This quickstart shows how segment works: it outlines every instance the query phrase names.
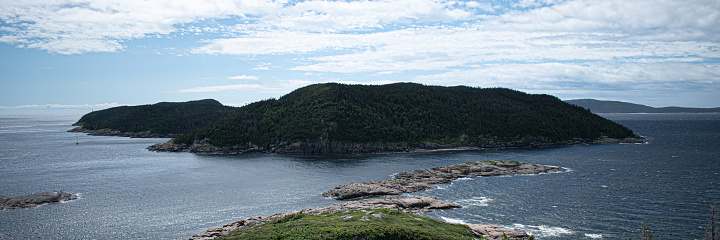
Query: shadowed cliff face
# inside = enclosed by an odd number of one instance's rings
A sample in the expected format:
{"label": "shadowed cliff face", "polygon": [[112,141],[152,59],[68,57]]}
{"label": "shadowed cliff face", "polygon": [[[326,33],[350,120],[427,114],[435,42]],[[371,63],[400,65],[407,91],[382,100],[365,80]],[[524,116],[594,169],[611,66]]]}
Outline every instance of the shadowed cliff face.
{"label": "shadowed cliff face", "polygon": [[644,141],[639,138],[626,138],[622,139],[606,138],[591,141],[580,139],[575,139],[567,141],[553,142],[546,142],[530,139],[525,139],[512,142],[501,142],[489,141],[477,143],[467,146],[459,144],[450,144],[446,145],[434,144],[426,144],[422,145],[418,144],[409,146],[399,144],[395,145],[369,144],[353,144],[338,142],[321,141],[308,143],[309,142],[300,142],[290,143],[284,142],[276,145],[260,146],[251,144],[221,147],[214,146],[205,142],[197,141],[192,144],[175,144],[172,140],[166,143],[161,143],[150,146],[147,149],[151,151],[164,152],[189,152],[198,154],[217,155],[231,155],[261,153],[267,153],[297,155],[324,155],[357,154],[391,153],[410,152],[453,151],[458,151],[488,149],[547,148],[591,144],[636,143],[640,143]]}

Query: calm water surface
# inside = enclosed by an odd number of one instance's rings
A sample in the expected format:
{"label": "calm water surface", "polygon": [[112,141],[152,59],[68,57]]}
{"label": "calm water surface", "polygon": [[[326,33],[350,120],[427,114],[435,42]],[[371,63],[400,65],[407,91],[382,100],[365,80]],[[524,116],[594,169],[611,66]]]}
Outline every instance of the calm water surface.
{"label": "calm water surface", "polygon": [[606,114],[604,116],[627,126],[648,139],[646,144],[576,146],[555,149],[486,151],[329,157],[266,155],[228,156],[202,156],[185,153],[153,153],[144,148],[169,139],[137,139],[93,136],[66,132],[80,116],[0,116],[0,195],[11,197],[45,191],[63,191],[78,194],[80,199],[59,204],[45,205],[29,209],[0,211],[0,236],[4,239],[105,239],[110,238],[185,239],[208,228],[249,217],[330,205],[339,201],[322,198],[321,193],[338,185],[354,182],[383,179],[396,172],[488,159],[513,160],[560,166],[570,169],[567,173],[504,177],[484,177],[461,180],[416,194],[432,195],[462,204],[462,209],[436,211],[426,216],[451,222],[490,223],[525,229],[542,239],[638,238],[643,220],[652,230],[657,239],[701,239],[709,220],[709,203],[720,202],[720,114]]}

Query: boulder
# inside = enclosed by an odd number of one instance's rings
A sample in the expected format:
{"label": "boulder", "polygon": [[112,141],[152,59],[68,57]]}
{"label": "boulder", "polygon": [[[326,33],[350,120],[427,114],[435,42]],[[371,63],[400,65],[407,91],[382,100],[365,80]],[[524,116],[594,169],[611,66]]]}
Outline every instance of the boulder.
{"label": "boulder", "polygon": [[527,234],[527,233],[513,229],[496,225],[472,224],[466,224],[479,235],[481,235],[487,239],[507,239],[502,236],[504,235],[508,239],[527,239],[531,236]]}
{"label": "boulder", "polygon": [[41,204],[50,203],[54,203],[71,200],[77,199],[77,196],[69,193],[61,192],[42,192],[44,193],[39,193],[22,196],[11,198],[2,197],[2,209],[17,209],[34,207]]}
{"label": "boulder", "polygon": [[352,184],[343,185],[330,190],[322,194],[322,196],[342,200],[364,197],[370,196],[381,195],[397,195],[403,193],[400,190],[391,188],[385,187],[379,184],[361,183],[350,183]]}

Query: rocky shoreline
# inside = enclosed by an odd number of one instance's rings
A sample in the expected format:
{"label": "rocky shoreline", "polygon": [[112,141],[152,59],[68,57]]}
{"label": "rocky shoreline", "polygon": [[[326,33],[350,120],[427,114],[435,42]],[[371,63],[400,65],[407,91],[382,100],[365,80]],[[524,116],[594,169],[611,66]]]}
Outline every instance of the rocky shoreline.
{"label": "rocky shoreline", "polygon": [[470,178],[480,176],[490,176],[524,174],[533,174],[566,171],[562,167],[546,166],[528,163],[512,161],[500,161],[492,160],[490,161],[478,161],[433,168],[402,172],[395,174],[393,178],[374,181],[368,181],[360,183],[352,183],[339,186],[322,194],[322,196],[340,200],[359,198],[371,196],[386,195],[398,195],[404,193],[410,193],[430,189],[432,184],[445,184],[450,182],[459,178]]}
{"label": "rocky shoreline", "polygon": [[27,195],[10,198],[2,196],[0,196],[0,209],[5,210],[29,208],[48,203],[55,203],[77,199],[77,196],[73,194],[62,192],[41,192],[43,193],[38,193]]}
{"label": "rocky shoreline", "polygon": [[596,140],[587,140],[578,138],[566,141],[556,142],[548,142],[530,139],[526,139],[512,142],[505,142],[489,141],[471,146],[443,145],[430,143],[422,145],[413,146],[391,145],[365,144],[355,144],[336,142],[321,141],[311,142],[286,142],[265,146],[261,146],[250,143],[245,145],[218,147],[209,144],[205,141],[197,141],[192,144],[174,144],[172,140],[165,143],[161,143],[150,146],[147,149],[151,151],[162,152],[189,152],[197,154],[218,155],[234,155],[258,153],[288,154],[303,155],[325,155],[358,154],[393,153],[408,152],[423,152],[449,150],[469,150],[492,149],[514,149],[547,148],[595,144],[640,143],[644,141],[640,138],[633,138],[617,139],[604,137]]}
{"label": "rocky shoreline", "polygon": [[[458,204],[437,199],[430,196],[387,196],[420,191],[432,188],[431,184],[444,184],[449,183],[459,178],[468,178],[480,176],[491,176],[525,174],[534,174],[567,171],[562,167],[546,166],[522,162],[512,161],[486,160],[418,170],[397,173],[390,179],[347,184],[336,187],[322,194],[322,196],[340,200],[356,199],[355,200],[338,203],[327,207],[309,209],[293,212],[280,213],[265,217],[254,217],[226,224],[221,227],[211,228],[204,233],[193,236],[190,240],[205,240],[218,238],[226,235],[233,231],[240,230],[260,224],[264,224],[264,221],[274,220],[298,213],[309,214],[319,214],[360,209],[373,209],[382,208],[393,209],[415,214],[424,213],[437,209],[461,208],[462,206]],[[473,224],[465,224],[472,229],[475,235],[493,240],[498,239],[529,239],[530,235],[521,231],[497,225]]]}
{"label": "rocky shoreline", "polygon": [[162,134],[152,133],[148,131],[140,132],[125,132],[104,128],[106,129],[91,130],[85,129],[80,126],[67,131],[68,132],[78,132],[87,133],[88,135],[99,136],[115,136],[137,138],[173,138],[179,136],[178,134]]}

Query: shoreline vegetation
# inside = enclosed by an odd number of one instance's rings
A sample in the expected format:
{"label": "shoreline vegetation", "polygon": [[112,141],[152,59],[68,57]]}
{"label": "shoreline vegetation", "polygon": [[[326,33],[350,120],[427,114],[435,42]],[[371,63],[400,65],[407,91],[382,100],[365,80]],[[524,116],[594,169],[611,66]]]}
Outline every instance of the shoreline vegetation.
{"label": "shoreline vegetation", "polygon": [[[374,236],[415,239],[411,236],[423,236],[428,234],[427,228],[432,228],[433,236],[425,239],[462,239],[467,237],[485,239],[535,239],[530,235],[521,231],[497,225],[477,224],[452,224],[416,215],[438,209],[462,208],[459,204],[437,199],[431,196],[388,196],[427,190],[435,184],[446,184],[459,178],[484,177],[506,175],[564,172],[565,168],[512,161],[486,160],[397,173],[390,179],[342,185],[323,193],[322,196],[340,200],[351,200],[329,206],[275,214],[265,217],[258,216],[237,221],[209,229],[204,233],[193,236],[190,240],[229,239],[292,239],[300,237],[308,237],[312,239],[353,239],[357,237],[371,239],[388,239]],[[407,221],[395,221],[396,216],[403,216]],[[423,226],[423,230],[413,229],[419,225]],[[318,236],[314,231],[322,232],[322,237]],[[301,222],[304,218],[309,222]],[[328,225],[333,226],[328,231]]]}

